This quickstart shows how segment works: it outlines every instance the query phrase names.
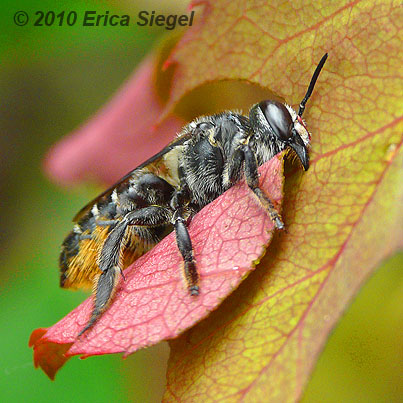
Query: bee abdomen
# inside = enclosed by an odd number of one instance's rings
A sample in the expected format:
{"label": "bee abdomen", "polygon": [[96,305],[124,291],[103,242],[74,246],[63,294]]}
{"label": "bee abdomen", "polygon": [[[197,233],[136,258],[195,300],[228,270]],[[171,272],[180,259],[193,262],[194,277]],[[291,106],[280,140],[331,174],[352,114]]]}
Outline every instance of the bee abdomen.
{"label": "bee abdomen", "polygon": [[71,231],[62,244],[61,251],[59,258],[60,276],[60,286],[64,287],[66,281],[68,276],[69,264],[72,258],[78,254],[79,250],[79,235],[73,231]]}
{"label": "bee abdomen", "polygon": [[[70,232],[63,242],[59,259],[60,275],[60,286],[64,288],[91,288],[93,283],[94,277],[100,272],[96,263],[99,250],[110,230],[112,226],[97,226],[97,220],[92,211],[89,211],[79,222],[75,224],[72,232]],[[101,210],[109,209],[108,205],[104,205]]]}
{"label": "bee abdomen", "polygon": [[[123,186],[118,186],[109,194],[94,202],[93,206],[82,214],[80,220],[75,223],[73,231],[64,240],[59,260],[60,272],[60,286],[66,288],[91,288],[94,281],[101,272],[98,263],[105,243],[112,229],[123,219],[124,215],[131,211],[155,204],[164,206],[168,205],[175,188],[164,179],[150,172],[140,172],[133,183]],[[130,227],[127,231],[121,249],[120,265],[123,269],[146,252],[172,230],[172,226],[167,222],[165,225]]]}
{"label": "bee abdomen", "polygon": [[112,201],[112,199],[111,195],[105,199],[101,200],[97,203],[95,203],[91,210],[91,213],[88,213],[88,215],[92,215],[97,218],[101,217],[108,220],[113,219],[116,217],[117,213],[117,208],[116,203]]}

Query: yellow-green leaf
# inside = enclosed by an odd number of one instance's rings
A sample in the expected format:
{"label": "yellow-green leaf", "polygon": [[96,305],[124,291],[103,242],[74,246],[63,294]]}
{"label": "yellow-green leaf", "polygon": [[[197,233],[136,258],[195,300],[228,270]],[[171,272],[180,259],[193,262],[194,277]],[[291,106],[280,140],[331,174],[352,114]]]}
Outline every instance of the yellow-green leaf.
{"label": "yellow-green leaf", "polygon": [[283,214],[288,233],[276,236],[255,272],[207,319],[173,342],[168,371],[165,401],[293,401],[299,397],[328,334],[362,283],[381,260],[403,246],[403,135],[401,66],[403,62],[399,33],[402,27],[403,11],[399,1],[269,1],[226,1],[202,2],[199,21],[178,44],[170,59],[177,66],[170,101],[172,106],[186,93],[207,82],[226,79],[243,79],[262,86],[296,106],[302,98],[315,66],[324,52],[329,52],[329,57],[304,116],[312,134],[311,169],[305,174],[290,169],[286,178]]}

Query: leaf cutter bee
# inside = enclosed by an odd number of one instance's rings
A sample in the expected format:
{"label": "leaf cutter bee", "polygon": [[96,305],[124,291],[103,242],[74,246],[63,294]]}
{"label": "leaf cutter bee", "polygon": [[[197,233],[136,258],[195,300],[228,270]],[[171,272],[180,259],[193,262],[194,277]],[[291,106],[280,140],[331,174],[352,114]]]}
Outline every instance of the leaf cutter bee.
{"label": "leaf cutter bee", "polygon": [[248,116],[229,111],[209,116],[201,116],[185,126],[174,141],[154,156],[130,172],[118,182],[84,207],[74,218],[74,228],[63,242],[59,261],[60,271],[60,286],[66,288],[84,288],[93,287],[94,305],[91,317],[80,335],[90,328],[105,310],[113,297],[119,277],[127,266],[154,246],[171,231],[175,230],[177,244],[184,261],[184,273],[189,293],[195,296],[199,294],[199,278],[187,226],[188,220],[205,206],[218,197],[243,177],[257,200],[266,211],[278,229],[285,228],[282,220],[271,201],[259,187],[258,167],[282,151],[289,148],[295,152],[305,170],[309,167],[308,147],[310,142],[310,135],[302,118],[306,103],[311,95],[320,72],[327,58],[325,53],[314,72],[306,94],[300,104],[298,114],[288,105],[272,100],[264,100],[252,106]]}

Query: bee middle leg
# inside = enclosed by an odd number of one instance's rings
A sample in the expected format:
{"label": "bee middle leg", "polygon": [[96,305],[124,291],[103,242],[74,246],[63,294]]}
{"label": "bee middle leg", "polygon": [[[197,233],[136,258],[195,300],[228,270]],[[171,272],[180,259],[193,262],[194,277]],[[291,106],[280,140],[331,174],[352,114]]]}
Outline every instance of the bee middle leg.
{"label": "bee middle leg", "polygon": [[[178,248],[182,256],[184,263],[184,272],[187,285],[190,295],[195,296],[199,295],[199,285],[198,287],[199,277],[195,262],[193,249],[191,239],[187,228],[185,214],[186,207],[182,207],[188,205],[189,195],[189,190],[186,184],[182,181],[180,190],[176,191],[171,200],[171,206],[174,212],[172,220],[175,230],[176,240]],[[194,212],[191,208],[187,212],[186,216],[192,216]],[[180,172],[180,175],[183,179],[183,172]]]}
{"label": "bee middle leg", "polygon": [[253,192],[258,199],[261,205],[265,208],[274,224],[279,229],[284,229],[284,224],[279,213],[277,211],[272,202],[269,198],[259,187],[259,183],[258,168],[256,158],[253,152],[249,146],[245,145],[243,148],[244,160],[244,169],[246,181],[249,187]]}
{"label": "bee middle leg", "polygon": [[192,296],[196,296],[199,295],[199,287],[198,285],[199,277],[196,266],[194,256],[191,240],[186,224],[186,221],[183,215],[182,209],[178,208],[174,214],[173,221],[175,230],[177,245],[180,252],[183,258],[184,262],[184,267],[185,277],[189,291]]}

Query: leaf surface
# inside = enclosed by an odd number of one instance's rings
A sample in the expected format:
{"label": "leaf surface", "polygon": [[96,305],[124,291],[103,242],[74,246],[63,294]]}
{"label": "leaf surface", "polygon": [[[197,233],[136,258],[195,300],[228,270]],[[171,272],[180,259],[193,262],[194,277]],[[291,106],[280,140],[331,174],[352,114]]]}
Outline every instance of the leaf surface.
{"label": "leaf surface", "polygon": [[183,120],[171,114],[155,131],[155,125],[159,120],[164,107],[161,101],[155,84],[159,55],[155,54],[145,59],[130,78],[110,101],[93,117],[89,121],[51,148],[48,153],[44,165],[46,171],[51,178],[61,184],[72,184],[81,181],[95,178],[102,183],[113,183],[125,174],[149,158],[169,143],[184,124]]}
{"label": "leaf surface", "polygon": [[403,9],[398,1],[319,1],[315,2],[206,1],[195,3],[203,14],[197,26],[188,31],[171,56],[170,62],[177,65],[170,102],[174,105],[184,94],[208,81],[227,79],[243,79],[262,85],[296,106],[302,99],[314,69],[324,52],[330,55],[303,116],[312,134],[311,167],[305,175],[293,170],[286,172],[283,212],[287,233],[273,241],[259,266],[223,304],[205,320],[171,343],[172,348],[167,377],[166,401],[294,401],[298,399],[330,331],[362,283],[381,260],[403,246],[403,160],[402,87],[401,72],[402,58],[400,33],[403,19]]}
{"label": "leaf surface", "polygon": [[[126,281],[122,281],[111,305],[94,326],[78,340],[77,336],[89,319],[92,308],[91,297],[59,322],[48,329],[37,329],[32,334],[30,344],[34,349],[34,362],[52,378],[69,356],[80,354],[86,357],[92,355],[123,352],[127,355],[139,349],[176,336],[203,318],[218,306],[221,302],[256,265],[272,236],[273,224],[266,213],[257,202],[246,184],[241,182],[230,189],[196,215],[190,224],[189,229],[200,274],[200,294],[197,298],[189,295],[181,271],[183,264],[173,233],[164,238],[156,247],[133,263],[125,272]],[[278,156],[260,167],[260,185],[278,206],[282,198],[283,168],[283,156]]]}

